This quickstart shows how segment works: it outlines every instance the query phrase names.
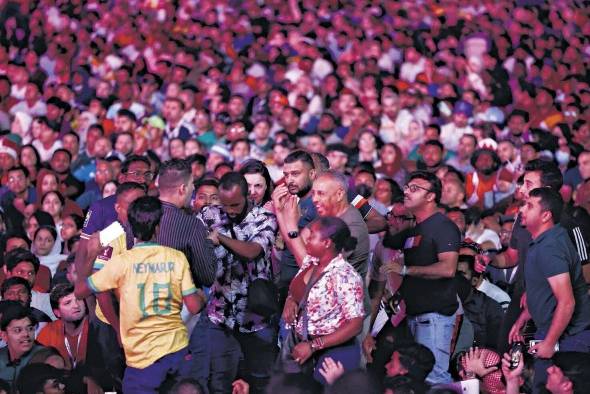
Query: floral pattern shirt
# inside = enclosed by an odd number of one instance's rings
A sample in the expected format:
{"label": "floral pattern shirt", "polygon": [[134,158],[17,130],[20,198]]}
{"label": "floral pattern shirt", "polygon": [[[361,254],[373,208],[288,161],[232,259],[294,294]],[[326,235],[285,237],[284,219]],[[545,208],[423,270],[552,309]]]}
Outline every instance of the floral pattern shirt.
{"label": "floral pattern shirt", "polygon": [[209,231],[215,229],[221,234],[241,241],[258,243],[263,248],[263,253],[256,259],[248,261],[239,258],[232,252],[221,245],[215,247],[215,255],[217,259],[217,267],[216,278],[211,288],[206,310],[209,318],[214,324],[223,325],[231,329],[238,328],[240,332],[247,333],[254,332],[264,328],[269,324],[268,320],[247,310],[248,284],[258,278],[272,280],[272,275],[270,254],[277,232],[277,223],[275,215],[261,207],[254,206],[241,223],[232,223],[227,216],[219,207],[213,206],[203,207],[198,216],[205,224]]}
{"label": "floral pattern shirt", "polygon": [[[336,331],[345,321],[366,316],[363,303],[364,291],[363,281],[357,271],[340,255],[331,261],[325,269],[325,273],[320,279],[310,290],[306,307],[308,336],[321,336],[330,334]],[[310,255],[306,257],[297,275],[301,274],[312,264],[318,264]],[[297,321],[296,330],[299,335],[303,336],[304,330],[302,312]]]}

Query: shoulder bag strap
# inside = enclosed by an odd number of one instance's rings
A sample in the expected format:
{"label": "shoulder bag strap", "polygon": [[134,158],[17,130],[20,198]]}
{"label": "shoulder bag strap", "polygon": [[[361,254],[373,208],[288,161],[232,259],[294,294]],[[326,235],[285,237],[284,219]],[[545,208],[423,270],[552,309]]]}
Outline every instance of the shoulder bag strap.
{"label": "shoulder bag strap", "polygon": [[319,266],[315,266],[312,271],[310,278],[306,286],[304,294],[299,304],[298,311],[298,316],[301,314],[303,321],[303,338],[306,342],[308,338],[308,317],[306,311],[306,307],[310,291],[313,286],[323,277],[327,270],[322,271],[318,277],[314,279],[314,274],[316,273]]}

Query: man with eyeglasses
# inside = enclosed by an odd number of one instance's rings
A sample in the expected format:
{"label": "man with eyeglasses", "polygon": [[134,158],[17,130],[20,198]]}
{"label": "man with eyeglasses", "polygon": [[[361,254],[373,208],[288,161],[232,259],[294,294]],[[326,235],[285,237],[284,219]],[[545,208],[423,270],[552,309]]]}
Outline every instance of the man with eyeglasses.
{"label": "man with eyeglasses", "polygon": [[7,205],[12,205],[22,213],[24,213],[26,207],[31,204],[35,203],[37,198],[35,188],[30,185],[29,178],[29,172],[24,166],[17,166],[9,169],[7,173],[8,175],[8,184],[0,189],[0,203],[5,210]]}
{"label": "man with eyeglasses", "polygon": [[[116,195],[113,195],[95,202],[90,207],[84,222],[82,233],[89,235],[105,228],[117,219],[117,213],[115,209]],[[127,182],[134,182],[148,187],[153,180],[154,175],[150,167],[150,162],[146,157],[133,155],[129,157],[123,164],[118,180],[120,184]],[[130,237],[127,239],[128,247],[132,246],[133,239]],[[84,249],[84,240],[82,240],[78,250]]]}
{"label": "man with eyeglasses", "polygon": [[29,362],[36,352],[45,348],[35,343],[35,330],[36,322],[29,308],[26,308],[19,305],[15,305],[4,312],[0,321],[0,336],[4,342],[8,345],[0,350],[0,379],[4,380],[13,386],[20,372]]}
{"label": "man with eyeglasses", "polygon": [[[95,313],[91,322],[91,326],[96,334],[96,341],[105,359],[108,374],[115,383],[115,387],[119,388],[120,381],[123,375],[125,364],[124,356],[120,343],[120,316],[118,309],[120,294],[115,292],[107,291],[95,294],[97,304]],[[126,182],[117,187],[115,208],[117,215],[117,219],[124,232],[110,242],[104,251],[98,254],[90,252],[86,248],[83,252],[86,256],[86,261],[93,265],[94,272],[101,270],[109,260],[133,247],[133,233],[128,220],[128,210],[132,202],[146,194],[143,185],[136,182]],[[86,243],[92,234],[83,234],[82,238]]]}
{"label": "man with eyeglasses", "polygon": [[401,295],[406,304],[407,322],[415,341],[427,347],[433,352],[436,361],[434,368],[427,378],[427,382],[432,384],[447,383],[452,379],[448,372],[452,338],[456,312],[458,308],[457,293],[453,279],[456,272],[461,235],[456,225],[438,210],[437,206],[440,201],[442,190],[441,182],[434,174],[424,171],[416,171],[410,175],[408,184],[404,185],[404,206],[415,218],[416,224],[394,234],[388,233],[384,238],[384,246],[402,250],[404,254],[404,263],[394,259],[389,265],[389,270],[402,276],[403,282],[400,288]]}
{"label": "man with eyeglasses", "polygon": [[[85,219],[76,255],[75,266],[82,267],[88,260],[95,258],[88,253],[88,239],[91,235],[104,229],[119,219],[118,211],[122,208],[116,209],[118,193],[92,203]],[[147,188],[153,179],[150,163],[146,157],[133,155],[129,157],[123,164],[118,180],[121,184],[130,183],[138,184]],[[105,347],[111,349],[108,353],[112,358],[108,364],[109,373],[114,376],[121,376],[124,365],[122,361],[121,351],[116,342],[113,331],[106,326],[102,343]],[[124,226],[125,232],[125,245],[121,245],[121,250],[132,248],[134,242],[133,235],[128,226]],[[105,307],[108,317],[102,320],[115,321],[115,316]],[[93,324],[105,327],[98,318],[93,320]],[[114,255],[112,249],[110,254]]]}
{"label": "man with eyeglasses", "polygon": [[[385,376],[386,364],[391,360],[390,342],[393,337],[393,346],[412,340],[405,319],[405,307],[398,297],[398,291],[401,284],[401,277],[387,272],[386,268],[388,262],[401,256],[401,251],[388,248],[384,246],[381,239],[374,251],[368,275],[370,280],[368,290],[371,301],[371,310],[369,331],[363,340],[362,349],[367,361],[367,369],[381,382]],[[414,219],[405,206],[403,196],[397,196],[393,202],[391,210],[387,214],[388,225],[398,231],[411,225]]]}

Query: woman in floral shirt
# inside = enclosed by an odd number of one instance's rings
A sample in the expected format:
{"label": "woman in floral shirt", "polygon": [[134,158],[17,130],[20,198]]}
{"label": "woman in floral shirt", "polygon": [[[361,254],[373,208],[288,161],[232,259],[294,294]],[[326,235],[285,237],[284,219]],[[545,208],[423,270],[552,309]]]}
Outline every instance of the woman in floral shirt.
{"label": "woman in floral shirt", "polygon": [[[363,284],[360,276],[341,254],[346,249],[355,248],[356,240],[351,237],[349,228],[341,219],[334,217],[322,217],[309,224],[310,235],[305,247],[307,253],[304,258],[302,253],[294,253],[301,268],[291,283],[283,314],[285,321],[294,326],[299,338],[304,339],[306,330],[308,341],[301,342],[294,347],[292,357],[301,364],[312,358],[314,363],[314,378],[322,383],[326,383],[319,370],[325,358],[330,357],[337,362],[341,362],[345,370],[353,370],[360,366],[360,347],[355,338],[361,331],[365,313],[363,305]],[[310,290],[305,309],[297,316],[298,306],[304,297],[306,286],[311,279],[314,283]]]}

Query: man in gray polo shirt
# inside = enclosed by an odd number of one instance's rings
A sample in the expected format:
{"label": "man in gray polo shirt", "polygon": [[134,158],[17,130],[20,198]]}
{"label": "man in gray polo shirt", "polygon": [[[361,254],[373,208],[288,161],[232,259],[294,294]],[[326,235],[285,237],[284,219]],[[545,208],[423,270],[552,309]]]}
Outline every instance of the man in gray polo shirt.
{"label": "man in gray polo shirt", "polygon": [[549,188],[538,188],[531,191],[525,204],[521,209],[521,222],[531,234],[532,240],[524,267],[525,283],[527,295],[527,305],[512,328],[509,337],[510,341],[522,340],[520,332],[526,322],[532,318],[537,328],[535,339],[543,341],[530,348],[529,352],[535,356],[535,374],[534,393],[544,386],[547,376],[546,370],[551,364],[550,359],[555,352],[555,345],[559,344],[559,351],[574,351],[590,353],[590,299],[588,295],[588,287],[583,278],[580,260],[578,254],[565,229],[558,224],[563,207],[563,200],[557,191]]}

